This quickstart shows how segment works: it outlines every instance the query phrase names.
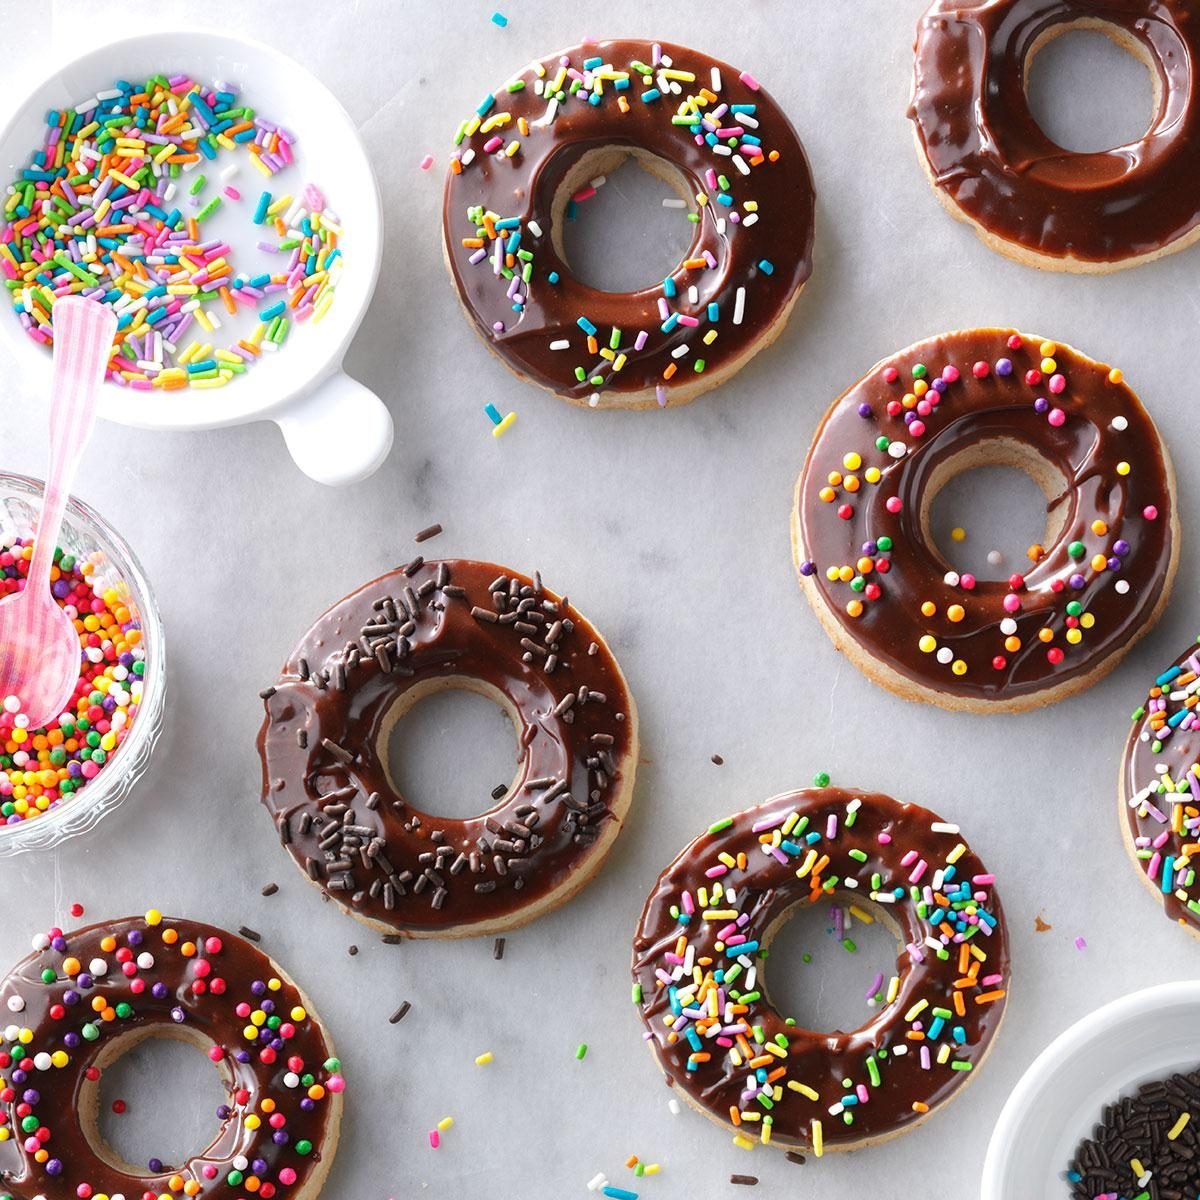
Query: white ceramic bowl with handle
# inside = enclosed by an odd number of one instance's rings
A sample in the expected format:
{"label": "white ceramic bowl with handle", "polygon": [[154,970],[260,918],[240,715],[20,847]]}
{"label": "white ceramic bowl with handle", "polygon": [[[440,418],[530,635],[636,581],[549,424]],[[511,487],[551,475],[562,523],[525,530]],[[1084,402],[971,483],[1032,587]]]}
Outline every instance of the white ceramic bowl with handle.
{"label": "white ceramic bowl with handle", "polygon": [[1024,1073],[1004,1106],[989,1143],[983,1173],[981,1200],[1070,1200],[1071,1187],[1064,1177],[1080,1141],[1091,1136],[1105,1106],[1134,1091],[1139,1084],[1165,1078],[1180,1070],[1194,1070],[1200,1062],[1200,979],[1151,987],[1112,1001],[1082,1018],[1053,1041]]}
{"label": "white ceramic bowl with handle", "polygon": [[[297,163],[268,181],[241,154],[213,163],[207,195],[217,194],[216,175],[226,160],[242,163],[235,184],[243,191],[244,241],[233,245],[235,270],[247,243],[254,243],[249,213],[260,191],[301,193],[308,182],[320,187],[342,222],[344,266],[333,303],[321,322],[296,327],[278,353],[264,356],[225,388],[137,392],[107,382],[99,415],[129,426],[160,430],[213,429],[266,418],[278,424],[296,464],[311,478],[327,484],[350,483],[367,477],[382,463],[392,443],[392,417],[378,396],[343,372],[343,357],[374,293],[381,260],[382,218],[378,187],[370,161],[352,120],[331,93],[300,65],[267,46],[217,33],[176,31],[121,38],[56,66],[43,82],[23,92],[18,107],[0,128],[0,192],[28,166],[31,153],[43,143],[46,112],[75,106],[121,79],[138,82],[153,74],[188,73],[201,84],[229,83],[258,114],[286,126],[296,136]],[[25,334],[3,292],[0,326],[24,385],[46,394],[52,356]]]}

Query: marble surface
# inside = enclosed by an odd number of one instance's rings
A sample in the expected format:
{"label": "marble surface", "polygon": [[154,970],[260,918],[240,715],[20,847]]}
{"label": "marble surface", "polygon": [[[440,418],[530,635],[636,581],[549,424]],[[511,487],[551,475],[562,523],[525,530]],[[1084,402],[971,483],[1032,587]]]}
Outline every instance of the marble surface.
{"label": "marble surface", "polygon": [[[1160,916],[1126,859],[1116,820],[1115,776],[1129,717],[1151,675],[1200,628],[1191,564],[1197,549],[1195,333],[1200,306],[1195,251],[1110,279],[1040,275],[991,254],[938,206],[917,163],[905,114],[917,0],[858,0],[854,5],[755,0],[722,11],[615,0],[584,15],[548,0],[505,0],[508,29],[490,24],[491,3],[265,1],[237,9],[237,27],[292,54],[329,84],[357,122],[377,165],[388,225],[382,282],[347,364],[393,408],[396,449],[373,480],[333,493],[299,475],[273,426],[159,437],[103,425],[76,489],[127,535],[155,583],[170,642],[171,695],[166,733],[144,785],[92,835],[44,856],[1,862],[0,964],[25,954],[31,933],[63,920],[75,900],[93,917],[157,908],[263,932],[264,944],[304,983],[338,1040],[352,1088],[330,1195],[379,1200],[398,1195],[580,1197],[598,1170],[624,1186],[631,1153],[665,1167],[635,1187],[647,1197],[736,1196],[730,1172],[757,1174],[765,1194],[976,1195],[987,1134],[1018,1075],[1050,1038],[1096,1004],[1138,986],[1194,973],[1200,948]],[[1013,323],[1122,365],[1176,453],[1185,530],[1180,587],[1162,623],[1105,683],[1064,705],[1015,718],[964,718],[907,704],[874,688],[834,652],[793,582],[786,522],[792,487],[814,426],[830,400],[881,356],[945,327]],[[601,877],[572,904],[510,938],[503,962],[493,962],[491,940],[387,946],[319,899],[285,858],[257,801],[259,691],[312,617],[349,589],[412,555],[412,532],[439,520],[447,531],[425,549],[541,569],[552,586],[569,591],[610,640],[639,698],[644,754],[633,815]],[[629,936],[657,871],[709,821],[809,780],[822,769],[839,781],[914,799],[959,822],[995,873],[1011,926],[1015,972],[1009,1020],[985,1069],[953,1105],[915,1133],[866,1152],[796,1166],[771,1153],[745,1154],[696,1115],[673,1116],[628,998]],[[535,55],[606,32],[691,42],[755,72],[790,114],[810,153],[819,193],[816,272],[782,337],[727,386],[683,410],[640,414],[579,412],[513,379],[465,326],[439,258],[440,179],[458,116]],[[18,98],[27,74],[98,27],[116,31],[128,6],[107,0],[22,7],[0,0],[37,50],[0,76],[0,113]],[[44,469],[43,407],[0,356],[0,466],[39,473]],[[1103,54],[1062,66],[1101,109]],[[826,973],[795,969],[788,994],[828,1002]],[[497,443],[480,409],[485,400],[519,414],[516,427]],[[457,1125],[433,1153],[425,1132],[446,1113]],[[187,17],[223,28],[231,10],[199,7]],[[863,1016],[858,983],[846,989],[847,1021]],[[141,1120],[163,1078],[142,1080]],[[386,1018],[406,998],[414,1008],[397,1027]],[[488,1048],[496,1062],[476,1069],[473,1056]]]}

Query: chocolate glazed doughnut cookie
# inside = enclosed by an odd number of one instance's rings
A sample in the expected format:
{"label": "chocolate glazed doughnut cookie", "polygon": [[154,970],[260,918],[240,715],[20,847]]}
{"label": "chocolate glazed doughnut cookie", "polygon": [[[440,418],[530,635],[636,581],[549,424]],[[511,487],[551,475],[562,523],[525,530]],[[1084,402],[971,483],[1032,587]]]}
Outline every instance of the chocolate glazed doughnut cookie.
{"label": "chocolate glazed doughnut cookie", "polygon": [[[982,1064],[1002,1021],[1010,975],[1006,928],[991,877],[955,827],[922,808],[876,794],[828,788],[786,794],[711,826],[662,873],[644,908],[633,952],[634,998],[657,1060],[668,1081],[688,1103],[727,1129],[744,1149],[758,1143],[809,1151],[851,1150],[896,1136],[950,1100]],[[825,1033],[804,1029],[773,1006],[769,980],[781,967],[766,954],[775,933],[798,906],[835,899],[849,906],[859,921],[882,920],[900,945],[895,973],[881,987],[876,1012],[858,1029]]]}
{"label": "chocolate glazed doughnut cookie", "polygon": [[[780,332],[812,268],[815,191],[804,150],[786,117],[753,76],[692,49],[636,39],[586,43],[537,61],[487,96],[459,127],[443,203],[444,256],[464,309],[487,344],[514,371],[580,406],[639,408],[684,404],[729,378]],[[563,246],[564,221],[594,190],[594,182],[632,157],[676,192],[695,225],[687,257],[658,285],[629,293],[609,293],[588,286],[573,276]]]}
{"label": "chocolate glazed doughnut cookie", "polygon": [[[350,914],[374,928],[414,937],[454,937],[503,931],[532,920],[573,896],[598,870],[619,832],[632,797],[638,746],[636,709],[617,662],[600,636],[569,601],[532,580],[491,563],[418,560],[351,593],[323,615],[294,650],[275,685],[264,692],[266,716],[258,741],[263,764],[263,798],[285,847],[310,880]],[[500,796],[480,797],[481,816],[462,821],[425,813],[399,794],[387,768],[389,733],[407,710],[430,692],[457,687],[487,695],[510,714],[520,750],[513,782]]]}
{"label": "chocolate glazed doughnut cookie", "polygon": [[[1200,120],[1197,113],[1195,71],[1200,59],[1200,8],[1191,0],[935,0],[920,23],[916,40],[913,96],[910,111],[922,160],[940,199],[952,214],[969,223],[990,248],[1031,266],[1065,271],[1099,273],[1140,264],[1193,244],[1200,236]],[[1155,114],[1150,130],[1138,141],[1097,153],[1071,153],[1049,140],[1030,112],[1026,92],[1031,60],[1050,40],[1072,29],[1100,30],[1147,65],[1155,86]]]}
{"label": "chocolate glazed doughnut cookie", "polygon": [[[337,1150],[345,1084],[329,1039],[303,992],[264,952],[236,935],[195,921],[166,918],[153,909],[145,915],[106,922],[70,932],[55,929],[34,939],[34,953],[13,968],[0,984],[0,1020],[6,1021],[0,1058],[0,1196],[17,1200],[87,1200],[195,1197],[225,1200],[317,1200]],[[105,1069],[143,1040],[154,1037],[181,1040],[201,1048],[224,1078],[230,1097],[216,1112],[221,1127],[213,1141],[176,1168],[152,1160],[144,1168],[122,1161],[99,1133],[99,1078]]]}
{"label": "chocolate glazed doughnut cookie", "polygon": [[[1021,711],[1072,695],[1106,674],[1157,619],[1168,598],[1177,568],[1179,537],[1171,461],[1151,419],[1120,373],[1063,345],[1002,329],[975,329],[934,337],[881,362],[833,404],[816,434],[797,486],[792,515],[793,552],[803,590],[833,641],[871,679],[901,696],[967,712]],[[935,496],[953,476],[989,464],[1027,471],[1047,496],[1048,523],[1043,541],[1030,548],[1028,566],[1005,580],[983,580],[953,570],[932,541],[929,512]]]}
{"label": "chocolate glazed doughnut cookie", "polygon": [[1196,640],[1154,678],[1145,701],[1133,712],[1133,723],[1122,761],[1119,793],[1121,826],[1126,845],[1142,878],[1157,898],[1166,916],[1196,934],[1200,934],[1200,895],[1196,865],[1200,860],[1200,639]]}

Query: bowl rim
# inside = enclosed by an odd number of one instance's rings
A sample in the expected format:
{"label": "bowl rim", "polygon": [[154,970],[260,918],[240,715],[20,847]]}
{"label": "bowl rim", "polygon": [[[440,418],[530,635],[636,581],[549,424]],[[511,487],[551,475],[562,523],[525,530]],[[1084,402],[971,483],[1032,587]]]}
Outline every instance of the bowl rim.
{"label": "bowl rim", "polygon": [[[185,61],[189,39],[223,43],[233,51],[245,51],[274,62],[280,69],[298,76],[343,129],[342,151],[357,155],[370,186],[365,202],[370,220],[354,227],[355,258],[364,264],[359,301],[352,311],[346,306],[341,336],[331,336],[324,351],[307,371],[275,372],[266,383],[260,374],[253,388],[237,389],[234,403],[213,405],[213,393],[205,393],[202,401],[185,393],[178,403],[167,406],[138,403],[142,394],[106,385],[98,415],[127,426],[159,430],[194,431],[228,427],[272,416],[287,408],[341,368],[342,361],[372,301],[383,264],[383,207],[377,174],[357,126],[339,100],[319,78],[293,58],[263,41],[182,23],[160,31],[111,37],[92,44],[40,71],[6,113],[0,113],[0,144],[4,143],[36,103],[34,97],[47,83],[101,54],[118,53],[129,47],[162,44],[167,55],[171,43],[180,42]],[[49,383],[50,356],[34,354],[27,338],[19,337],[5,316],[3,336],[23,370],[34,372],[36,381]]]}
{"label": "bowl rim", "polygon": [[1183,1003],[1190,1003],[1200,1007],[1200,979],[1175,981],[1149,986],[1116,998],[1085,1014],[1059,1034],[1041,1051],[1024,1071],[1002,1108],[990,1138],[984,1160],[981,1184],[981,1200],[1013,1200],[1002,1188],[1004,1170],[1019,1136],[1023,1123],[1031,1118],[1031,1102],[1072,1056],[1133,1016],[1139,1016]]}
{"label": "bowl rim", "polygon": [[[152,658],[148,655],[140,717],[132,725],[131,733],[114,754],[113,762],[127,760],[135,773],[114,772],[106,781],[107,771],[98,778],[101,785],[90,798],[86,788],[79,803],[66,803],[37,819],[12,826],[0,825],[0,858],[48,849],[92,828],[125,798],[145,768],[145,762],[160,737],[163,720],[167,685],[165,633],[154,592],[140,560],[123,537],[99,512],[73,494],[68,499],[64,520],[95,529],[120,557],[120,575],[138,594],[142,631],[149,629],[156,649]],[[31,499],[40,501],[44,495],[44,480],[20,472],[0,470],[0,493],[16,484],[16,489],[29,492]]]}

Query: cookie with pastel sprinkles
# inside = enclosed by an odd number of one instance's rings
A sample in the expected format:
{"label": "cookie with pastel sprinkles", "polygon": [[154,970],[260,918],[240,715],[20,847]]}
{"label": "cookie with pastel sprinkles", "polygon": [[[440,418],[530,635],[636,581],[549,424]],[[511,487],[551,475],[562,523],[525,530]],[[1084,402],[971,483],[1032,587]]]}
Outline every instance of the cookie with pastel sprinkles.
{"label": "cookie with pastel sprinkles", "polygon": [[[676,1094],[725,1129],[743,1150],[763,1145],[814,1153],[860,1148],[912,1128],[951,1100],[983,1063],[1002,1022],[1011,976],[1005,923],[992,876],[958,829],[926,809],[877,794],[827,787],[782,795],[711,826],[662,873],[644,908],[633,946],[633,998],[654,1056]],[[877,981],[878,997],[867,1022],[827,1032],[805,1029],[771,1002],[770,980],[785,967],[768,955],[773,936],[799,906],[834,900],[861,922],[881,921],[896,937],[899,950],[893,974]]]}
{"label": "cookie with pastel sprinkles", "polygon": [[1133,723],[1123,756],[1120,780],[1120,817],[1124,841],[1142,878],[1151,890],[1167,917],[1200,935],[1200,879],[1196,876],[1200,858],[1200,637],[1152,679],[1145,700],[1133,713]]}
{"label": "cookie with pastel sprinkles", "polygon": [[[728,379],[779,334],[812,270],[815,193],[806,154],[789,120],[753,75],[685,46],[633,39],[589,42],[535,61],[483,99],[459,126],[443,200],[443,247],[447,266],[466,314],[484,341],[516,374],[584,407],[654,408],[683,404]],[[662,181],[694,229],[685,259],[658,284],[628,293],[604,292],[573,275],[563,244],[563,226],[611,172],[631,157]]]}

